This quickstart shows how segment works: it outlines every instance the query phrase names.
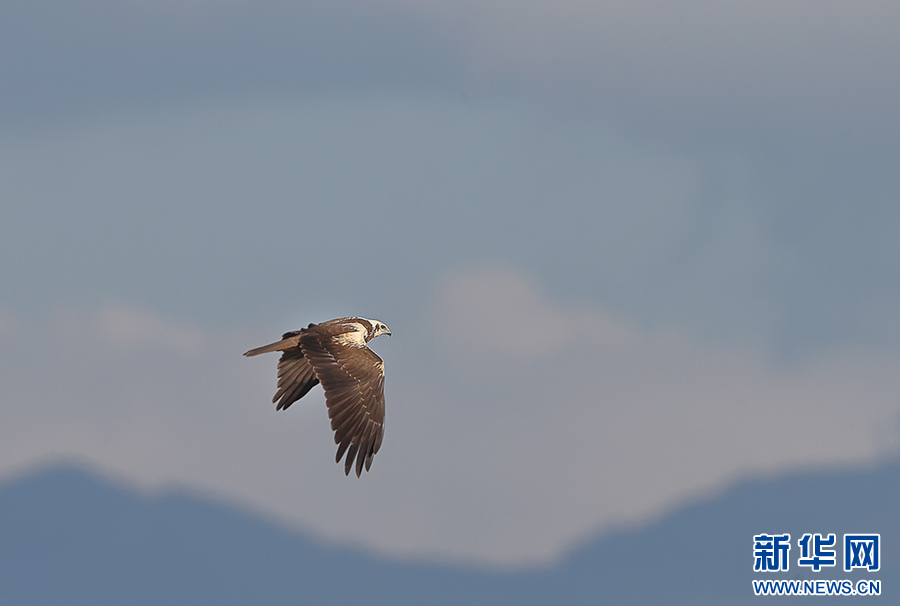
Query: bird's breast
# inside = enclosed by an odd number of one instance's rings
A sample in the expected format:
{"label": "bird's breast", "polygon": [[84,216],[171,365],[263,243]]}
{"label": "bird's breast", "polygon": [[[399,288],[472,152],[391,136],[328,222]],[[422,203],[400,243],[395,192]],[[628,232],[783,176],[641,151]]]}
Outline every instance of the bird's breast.
{"label": "bird's breast", "polygon": [[352,327],[351,331],[339,334],[333,337],[333,341],[339,344],[356,347],[366,347],[366,342],[365,338],[367,334],[367,330],[362,324],[356,323],[349,323],[344,326]]}

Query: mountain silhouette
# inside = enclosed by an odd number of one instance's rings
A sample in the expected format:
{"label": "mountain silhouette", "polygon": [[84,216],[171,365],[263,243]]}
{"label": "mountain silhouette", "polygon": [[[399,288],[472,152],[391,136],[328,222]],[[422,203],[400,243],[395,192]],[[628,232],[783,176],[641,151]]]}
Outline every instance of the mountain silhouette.
{"label": "mountain silhouette", "polygon": [[[372,605],[653,604],[757,604],[770,598],[753,595],[752,579],[880,579],[881,597],[864,599],[896,604],[900,523],[896,512],[900,501],[900,463],[890,462],[867,470],[797,473],[777,478],[743,481],[718,495],[683,507],[642,527],[603,534],[575,551],[553,568],[508,573],[383,559],[349,548],[331,546],[232,505],[180,492],[148,497],[79,467],[61,465],[41,470],[0,485],[0,604],[24,605],[203,604],[216,605],[274,603],[317,605],[363,603]],[[881,533],[881,570],[844,572],[839,548],[835,567],[816,572],[797,566],[797,540],[805,533],[852,533]],[[789,572],[753,572],[753,535],[790,532],[792,546]],[[778,601],[808,600],[782,597]]]}

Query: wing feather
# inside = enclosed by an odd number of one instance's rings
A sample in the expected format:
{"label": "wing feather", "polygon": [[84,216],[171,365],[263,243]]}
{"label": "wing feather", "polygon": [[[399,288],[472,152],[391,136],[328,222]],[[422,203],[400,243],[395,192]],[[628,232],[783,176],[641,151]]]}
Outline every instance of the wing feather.
{"label": "wing feather", "polygon": [[278,368],[279,379],[278,384],[278,391],[273,398],[273,403],[279,401],[276,410],[286,409],[309,392],[319,381],[312,367],[303,355],[302,351],[298,348],[284,352],[279,361]]}
{"label": "wing feather", "polygon": [[339,436],[349,436],[352,441],[356,442],[361,435],[360,428],[364,426],[366,422],[366,417],[363,412],[359,412],[352,416],[345,421],[339,424],[333,424],[333,428],[335,432],[335,441],[338,443]]}
{"label": "wing feather", "polygon": [[342,442],[338,444],[335,460],[336,463],[340,463],[342,457],[343,457],[351,443],[349,440],[348,441]]}
{"label": "wing feather", "polygon": [[[349,430],[348,424],[357,423],[360,416],[365,417],[361,410],[351,405],[344,405],[339,411],[331,416],[331,424],[334,432]],[[336,409],[338,406],[334,406],[332,410]]]}

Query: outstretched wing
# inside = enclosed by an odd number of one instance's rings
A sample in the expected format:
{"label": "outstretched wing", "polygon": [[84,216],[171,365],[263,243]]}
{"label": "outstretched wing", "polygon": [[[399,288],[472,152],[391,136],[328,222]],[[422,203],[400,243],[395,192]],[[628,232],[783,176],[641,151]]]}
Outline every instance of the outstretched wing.
{"label": "outstretched wing", "polygon": [[382,360],[366,346],[363,337],[354,338],[352,325],[330,323],[312,326],[300,333],[300,347],[305,358],[314,370],[325,391],[328,412],[337,445],[336,463],[346,452],[345,473],[349,474],[355,463],[356,474],[360,477],[363,466],[369,471],[373,456],[379,451],[383,437],[385,412],[383,386],[384,382],[384,365]]}

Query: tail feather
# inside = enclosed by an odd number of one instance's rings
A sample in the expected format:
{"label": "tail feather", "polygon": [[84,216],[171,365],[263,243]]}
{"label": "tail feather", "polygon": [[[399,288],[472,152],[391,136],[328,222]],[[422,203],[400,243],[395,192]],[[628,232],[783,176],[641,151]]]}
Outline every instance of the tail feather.
{"label": "tail feather", "polygon": [[299,345],[299,335],[293,335],[277,342],[273,343],[247,351],[242,355],[250,357],[274,351],[283,351],[295,348]]}

